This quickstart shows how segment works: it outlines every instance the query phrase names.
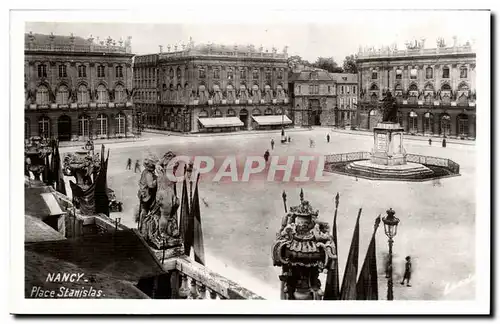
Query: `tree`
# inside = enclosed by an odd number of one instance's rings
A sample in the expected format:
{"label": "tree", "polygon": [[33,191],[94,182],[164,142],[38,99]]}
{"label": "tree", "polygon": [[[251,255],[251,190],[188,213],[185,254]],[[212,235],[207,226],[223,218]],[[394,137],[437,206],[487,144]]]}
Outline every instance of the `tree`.
{"label": "tree", "polygon": [[312,64],[308,61],[303,59],[301,56],[297,55],[289,56],[287,62],[289,67],[293,69],[295,67],[298,65],[310,66]]}
{"label": "tree", "polygon": [[318,57],[316,61],[313,65],[314,67],[318,68],[323,69],[331,73],[342,73],[343,69],[340,67],[338,65],[334,60],[333,57]]}
{"label": "tree", "polygon": [[350,55],[345,57],[343,64],[343,69],[345,73],[352,73],[357,74],[358,70],[356,61],[357,57],[354,55]]}

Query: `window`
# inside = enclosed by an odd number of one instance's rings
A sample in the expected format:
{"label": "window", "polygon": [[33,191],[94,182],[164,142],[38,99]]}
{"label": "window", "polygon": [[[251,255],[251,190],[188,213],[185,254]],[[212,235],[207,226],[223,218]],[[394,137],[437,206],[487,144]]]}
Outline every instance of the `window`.
{"label": "window", "polygon": [[356,86],[353,86],[352,88],[353,90],[353,94],[356,94]]}
{"label": "window", "polygon": [[86,66],[82,65],[78,66],[78,77],[84,77],[82,78],[86,77]]}
{"label": "window", "polygon": [[201,110],[198,116],[198,117],[202,118],[200,117],[208,117],[208,112],[206,110],[202,110],[202,112]]}
{"label": "window", "polygon": [[272,72],[269,70],[268,69],[265,73],[265,77],[267,81],[271,81],[272,76]]}
{"label": "window", "polygon": [[101,78],[105,77],[105,66],[101,65],[100,64],[97,68],[97,77]]}
{"label": "window", "polygon": [[227,70],[227,78],[228,80],[232,80],[234,76],[233,75],[233,71],[231,68]]}
{"label": "window", "polygon": [[410,133],[417,133],[418,129],[418,115],[413,111],[411,111],[409,115],[409,120],[408,118],[409,125],[409,129]]}
{"label": "window", "polygon": [[426,79],[430,79],[433,78],[433,69],[431,67],[427,67],[426,70]]}
{"label": "window", "polygon": [[259,71],[257,70],[253,70],[253,79],[259,79]]}
{"label": "window", "polygon": [[412,68],[410,71],[410,79],[417,79],[417,70],[416,68]]}
{"label": "window", "polygon": [[117,66],[115,69],[115,77],[119,78],[123,77],[123,67],[121,66]]}
{"label": "window", "polygon": [[122,85],[117,85],[115,88],[115,98],[114,98],[116,103],[122,103],[126,101],[125,99],[126,99],[125,93],[124,89]]}
{"label": "window", "polygon": [[108,131],[107,122],[107,116],[103,114],[99,114],[97,117],[97,135],[100,136],[106,136]]}
{"label": "window", "polygon": [[38,77],[47,77],[47,66],[45,64],[42,64],[38,65]]}
{"label": "window", "polygon": [[50,121],[48,117],[41,117],[39,120],[39,136],[41,136],[43,138],[49,138],[50,134]]}
{"label": "window", "polygon": [[253,116],[257,116],[261,115],[261,111],[257,108],[256,108],[252,110],[252,114]]}
{"label": "window", "polygon": [[277,78],[279,79],[283,79],[283,69],[279,69],[278,72]]}
{"label": "window", "polygon": [[180,67],[178,67],[176,72],[177,76],[177,80],[179,81],[181,79],[182,75],[181,76],[181,71]]}
{"label": "window", "polygon": [[271,108],[267,108],[264,112],[265,115],[272,115],[273,113],[272,109]]}
{"label": "window", "polygon": [[448,67],[443,67],[442,74],[442,78],[449,78],[450,71]]}
{"label": "window", "polygon": [[152,77],[152,68],[148,68],[148,76],[150,80]]}
{"label": "window", "polygon": [[350,86],[346,86],[346,93],[349,94],[350,94]]}
{"label": "window", "polygon": [[340,87],[341,93],[342,94],[344,94],[344,86],[342,86]]}
{"label": "window", "polygon": [[218,69],[214,69],[214,79],[220,79],[220,70]]}
{"label": "window", "polygon": [[101,103],[100,104],[109,102],[108,101],[108,92],[105,86],[101,84],[97,87],[97,103]]}
{"label": "window", "polygon": [[48,117],[42,117],[38,122],[38,135],[39,135],[44,138],[49,138],[50,134],[50,121]]}
{"label": "window", "polygon": [[328,93],[332,92],[331,91],[331,86],[328,86]]}
{"label": "window", "polygon": [[369,115],[371,116],[375,116],[376,112],[373,108],[371,111],[370,109]]}
{"label": "window", "polygon": [[30,128],[29,119],[25,119],[24,130],[24,137],[25,139],[29,139],[30,135]]}
{"label": "window", "polygon": [[117,134],[124,135],[125,135],[125,120],[126,122],[125,116],[123,113],[120,113],[115,117],[116,121],[116,130]]}
{"label": "window", "polygon": [[461,67],[460,70],[460,78],[467,78],[467,67]]}
{"label": "window", "polygon": [[372,71],[372,79],[377,79],[378,78],[378,74],[377,71]]}
{"label": "window", "polygon": [[228,117],[236,116],[236,113],[234,109],[228,109],[227,114]]}
{"label": "window", "polygon": [[67,77],[67,73],[66,66],[64,65],[60,65],[59,68],[59,77]]}
{"label": "window", "polygon": [[89,137],[90,133],[89,122],[89,117],[84,115],[83,115],[78,118],[79,127],[79,136],[88,137]]}
{"label": "window", "polygon": [[39,105],[45,105],[49,104],[49,97],[48,88],[42,85],[43,86],[38,87],[37,91],[36,92],[36,103]]}
{"label": "window", "polygon": [[403,74],[401,69],[397,69],[396,72],[396,79],[402,79],[402,74]]}
{"label": "window", "polygon": [[319,94],[319,85],[314,85],[314,94]]}
{"label": "window", "polygon": [[240,78],[242,79],[246,79],[246,71],[247,70],[243,69],[241,70],[240,71]]}
{"label": "window", "polygon": [[341,97],[340,100],[340,108],[343,109],[344,105],[344,98]]}
{"label": "window", "polygon": [[222,112],[218,109],[217,108],[214,112],[214,117],[222,117]]}
{"label": "window", "polygon": [[68,89],[66,86],[60,86],[58,89],[57,93],[56,102],[57,104],[62,105],[68,104],[68,98],[69,94]]}
{"label": "window", "polygon": [[206,77],[205,70],[202,68],[200,68],[199,71],[199,78],[204,78]]}

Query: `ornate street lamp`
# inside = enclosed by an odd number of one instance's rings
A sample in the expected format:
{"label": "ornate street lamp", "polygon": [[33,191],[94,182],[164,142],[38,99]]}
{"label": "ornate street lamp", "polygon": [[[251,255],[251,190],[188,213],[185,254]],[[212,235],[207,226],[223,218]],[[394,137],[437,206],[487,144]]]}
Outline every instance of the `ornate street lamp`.
{"label": "ornate street lamp", "polygon": [[387,300],[393,300],[393,289],[392,266],[392,253],[393,239],[397,233],[397,228],[400,220],[394,216],[396,212],[391,208],[385,212],[388,214],[382,220],[384,224],[385,235],[389,238],[388,242],[389,246],[389,263],[388,268],[389,266],[388,277],[388,283]]}

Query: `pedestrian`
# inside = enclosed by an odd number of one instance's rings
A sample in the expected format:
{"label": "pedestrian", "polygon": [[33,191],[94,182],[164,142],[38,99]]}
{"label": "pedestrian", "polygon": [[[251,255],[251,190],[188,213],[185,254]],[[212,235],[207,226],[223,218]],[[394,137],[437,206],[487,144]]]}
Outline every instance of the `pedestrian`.
{"label": "pedestrian", "polygon": [[135,174],[138,170],[139,172],[141,171],[140,168],[140,164],[139,160],[136,160],[134,171]]}
{"label": "pedestrian", "polygon": [[432,145],[432,140],[430,137],[428,141],[430,146]]}
{"label": "pedestrian", "polygon": [[442,147],[446,147],[446,140],[447,139],[443,138],[442,145]]}
{"label": "pedestrian", "polygon": [[271,148],[273,151],[274,147],[274,143],[275,145],[274,139],[271,139]]}
{"label": "pedestrian", "polygon": [[267,163],[270,155],[269,150],[266,150],[265,154],[264,155],[265,162]]}
{"label": "pedestrian", "polygon": [[288,141],[290,144],[291,140],[291,137],[289,135],[288,137]]}
{"label": "pedestrian", "polygon": [[313,139],[310,138],[309,140],[310,144],[310,148],[313,148],[314,147],[314,143]]}
{"label": "pedestrian", "polygon": [[131,170],[131,165],[132,161],[131,158],[128,158],[126,168],[127,170]]}
{"label": "pedestrian", "polygon": [[406,259],[405,270],[402,282],[401,281],[401,285],[404,285],[405,279],[407,282],[407,287],[411,287],[410,283],[411,273],[411,260],[410,256],[408,256],[404,259]]}
{"label": "pedestrian", "polygon": [[331,135],[327,134],[326,139],[327,139],[327,143],[331,142],[330,141],[330,136]]}

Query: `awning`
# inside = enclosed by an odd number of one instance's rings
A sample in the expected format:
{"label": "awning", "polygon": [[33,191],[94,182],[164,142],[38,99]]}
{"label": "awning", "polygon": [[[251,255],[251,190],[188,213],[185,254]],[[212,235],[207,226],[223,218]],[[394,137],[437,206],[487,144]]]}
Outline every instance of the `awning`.
{"label": "awning", "polygon": [[233,127],[242,126],[245,124],[237,117],[220,117],[216,118],[198,118],[199,122],[205,127],[207,128],[222,127]]}
{"label": "awning", "polygon": [[284,124],[291,124],[292,122],[287,116],[283,115],[270,115],[268,116],[252,116],[252,117],[258,124],[262,126],[269,125],[279,125],[283,123]]}

